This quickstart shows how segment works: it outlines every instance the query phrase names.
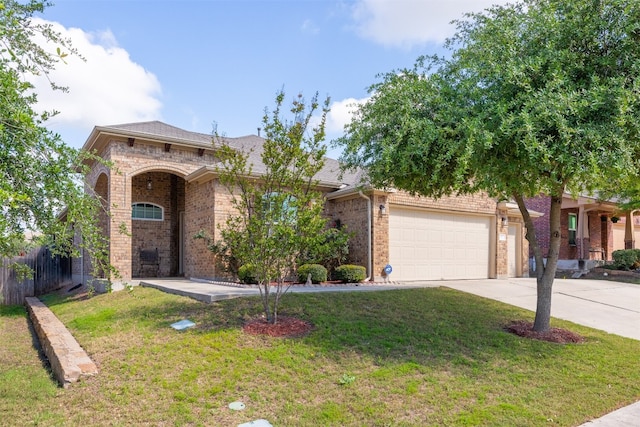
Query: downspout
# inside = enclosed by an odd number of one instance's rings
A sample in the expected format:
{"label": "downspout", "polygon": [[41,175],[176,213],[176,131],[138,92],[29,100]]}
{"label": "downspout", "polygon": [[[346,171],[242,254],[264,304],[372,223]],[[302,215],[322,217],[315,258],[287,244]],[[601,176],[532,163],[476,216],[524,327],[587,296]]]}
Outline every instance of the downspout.
{"label": "downspout", "polygon": [[370,281],[372,277],[372,269],[373,271],[372,262],[372,238],[371,234],[372,228],[372,203],[370,197],[364,195],[362,191],[359,191],[359,196],[367,200],[367,207],[368,229],[367,227],[368,233],[368,245],[367,243],[368,250],[368,254],[367,273],[368,277],[364,281]]}

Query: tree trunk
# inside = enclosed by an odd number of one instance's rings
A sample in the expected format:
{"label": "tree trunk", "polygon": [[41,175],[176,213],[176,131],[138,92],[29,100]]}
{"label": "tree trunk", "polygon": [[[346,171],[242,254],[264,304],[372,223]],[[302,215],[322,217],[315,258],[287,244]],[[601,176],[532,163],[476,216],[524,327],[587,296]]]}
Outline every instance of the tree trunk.
{"label": "tree trunk", "polygon": [[547,261],[542,274],[537,276],[537,306],[535,319],[533,329],[538,332],[545,332],[549,330],[550,326],[551,310],[552,288],[557,268],[561,239],[560,227],[562,198],[563,190],[559,190],[550,199],[549,228],[550,237],[549,242],[549,251],[547,257]]}
{"label": "tree trunk", "polygon": [[552,288],[557,268],[561,239],[560,226],[562,197],[564,190],[558,189],[550,198],[549,228],[550,238],[546,265],[543,259],[538,242],[532,220],[521,195],[514,195],[520,210],[523,215],[527,229],[527,238],[532,248],[536,262],[537,296],[536,313],[534,323],[533,330],[539,332],[546,332],[550,329]]}
{"label": "tree trunk", "polygon": [[[263,305],[265,316],[268,323],[271,323],[271,319],[272,317],[269,304],[270,292],[269,285],[267,282],[266,284],[262,283],[258,283],[258,286]],[[264,285],[264,290],[263,288]]]}

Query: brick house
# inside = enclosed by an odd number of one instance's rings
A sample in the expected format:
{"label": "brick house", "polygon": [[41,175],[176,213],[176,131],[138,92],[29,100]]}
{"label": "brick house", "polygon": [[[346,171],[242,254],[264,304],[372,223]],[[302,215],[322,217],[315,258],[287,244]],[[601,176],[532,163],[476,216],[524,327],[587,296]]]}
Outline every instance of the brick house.
{"label": "brick house", "polygon": [[[88,188],[104,200],[105,213],[100,222],[110,241],[109,262],[119,270],[123,282],[136,283],[139,278],[149,276],[218,279],[227,275],[215,262],[204,241],[192,238],[199,230],[205,230],[216,240],[220,238],[219,228],[231,212],[230,196],[215,175],[216,150],[210,135],[186,131],[157,121],[94,128],[83,147],[110,161],[110,167],[95,163],[87,177]],[[324,212],[332,224],[345,224],[355,235],[350,242],[350,262],[365,266],[372,280],[433,280],[516,277],[528,275],[528,244],[522,219],[516,206],[481,195],[446,197],[437,200],[411,196],[401,191],[383,191],[360,185],[361,173],[347,174],[340,179],[338,161],[327,159],[324,169],[316,176],[319,188],[326,197]],[[229,145],[240,150],[255,149],[251,159],[255,171],[260,171],[261,136],[251,135],[237,138],[225,138]],[[89,267],[76,259],[74,269],[75,282],[85,282]],[[145,265],[142,254],[157,251],[159,265]],[[385,276],[384,267],[389,264],[393,269],[391,276]],[[122,233],[123,226],[130,233]]]}
{"label": "brick house", "polygon": [[[612,253],[616,250],[635,247],[635,242],[640,240],[640,217],[631,212],[622,212],[615,201],[603,200],[596,197],[583,195],[576,198],[565,192],[561,207],[561,244],[559,256],[558,269],[563,270],[577,270],[588,269],[599,263],[612,260]],[[547,258],[549,246],[549,221],[550,197],[542,196],[525,200],[527,207],[543,214],[533,220],[543,257]],[[529,257],[534,257],[532,252]]]}

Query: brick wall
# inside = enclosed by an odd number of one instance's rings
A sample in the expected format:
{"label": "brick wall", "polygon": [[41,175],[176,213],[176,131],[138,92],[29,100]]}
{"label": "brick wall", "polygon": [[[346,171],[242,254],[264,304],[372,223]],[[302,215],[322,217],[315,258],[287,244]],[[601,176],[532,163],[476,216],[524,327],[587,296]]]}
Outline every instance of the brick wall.
{"label": "brick wall", "polygon": [[603,250],[602,241],[602,227],[600,215],[598,212],[587,212],[588,220],[589,238],[584,240],[588,240],[588,246],[585,246],[585,252],[584,257],[590,259],[594,259],[598,260],[602,259],[602,248]]}
{"label": "brick wall", "polygon": [[[208,197],[200,193],[195,196],[201,200],[187,203],[187,185],[183,177],[205,165],[213,163],[214,157],[210,154],[198,155],[197,150],[173,145],[167,153],[163,144],[159,145],[137,141],[131,147],[125,139],[118,139],[109,141],[101,156],[112,162],[113,166],[108,183],[109,205],[111,216],[108,232],[110,240],[110,263],[118,269],[123,281],[128,281],[139,273],[139,248],[159,248],[161,263],[159,276],[173,276],[179,273],[179,220],[181,212],[185,211],[185,218],[190,218],[189,209],[197,209],[198,203],[208,203]],[[164,221],[131,221],[131,204],[137,202],[146,202],[155,204],[164,208]],[[185,273],[187,270],[187,261],[194,252],[189,233],[189,219],[185,225],[184,247]],[[88,177],[88,181],[97,180],[101,166],[96,165]],[[152,182],[152,191],[147,190],[146,183],[150,177]],[[126,228],[131,236],[121,232],[120,227]],[[143,275],[152,275],[152,271],[144,269]]]}
{"label": "brick wall", "polygon": [[508,223],[503,223],[502,219],[503,217],[508,218],[508,211],[505,209],[497,209],[497,213],[495,223],[496,236],[494,241],[496,242],[495,255],[495,277],[499,279],[508,277],[509,248],[508,245]]}
{"label": "brick wall", "polygon": [[[203,241],[192,238],[199,230],[204,230],[216,241],[221,239],[219,227],[224,225],[227,217],[232,212],[231,195],[216,179],[187,182],[183,178],[205,165],[211,165],[215,160],[210,153],[200,157],[195,149],[173,146],[167,153],[163,144],[154,144],[137,141],[130,147],[125,139],[111,141],[104,150],[103,157],[113,162],[115,169],[103,178],[98,179],[101,173],[98,166],[90,175],[100,192],[106,191],[110,196],[109,204],[111,215],[110,224],[105,227],[110,238],[110,261],[120,272],[125,282],[139,273],[139,248],[159,248],[161,260],[160,276],[166,276],[179,274],[180,235],[179,224],[180,213],[184,212],[185,221],[182,236],[184,248],[183,269],[185,277],[212,278],[225,277],[225,272]],[[384,266],[389,262],[389,205],[393,204],[450,211],[491,215],[499,218],[496,201],[484,195],[471,195],[436,199],[412,196],[404,192],[386,193],[369,193],[372,206],[372,242],[373,278],[381,278]],[[367,201],[356,194],[343,199],[327,201],[325,213],[334,225],[338,221],[354,234],[350,242],[349,263],[366,266],[368,261]],[[131,204],[138,202],[152,203],[164,207],[164,221],[131,221]],[[495,267],[498,273],[506,270],[506,248],[500,244],[495,250],[499,260]],[[121,225],[131,232],[131,236],[119,232]],[[151,178],[153,190],[147,190],[146,181]],[[385,205],[386,215],[380,212],[379,205]],[[496,233],[503,232],[496,226]]]}
{"label": "brick wall", "polygon": [[[535,234],[543,257],[546,258],[548,256],[549,244],[549,225],[550,203],[550,198],[547,196],[540,196],[538,197],[525,199],[525,205],[528,210],[538,212],[543,214],[542,216],[532,219],[534,226]],[[532,257],[534,256],[532,249],[531,247],[528,254]]]}
{"label": "brick wall", "polygon": [[346,226],[348,231],[354,234],[349,241],[349,256],[348,263],[364,266],[368,268],[367,263],[368,239],[367,232],[368,228],[367,215],[367,200],[357,195],[353,195],[345,199],[331,200],[327,202],[325,209],[334,224],[340,223],[342,225]]}
{"label": "brick wall", "polygon": [[187,183],[185,189],[185,210],[188,214],[185,226],[185,276],[201,278],[213,277],[214,273],[213,267],[214,261],[214,255],[207,249],[205,240],[197,240],[193,238],[199,231],[204,231],[207,236],[214,238],[215,232],[214,213],[213,206],[215,201],[214,186],[215,182],[212,180],[204,183]]}
{"label": "brick wall", "polygon": [[404,192],[396,192],[389,195],[389,203],[393,204],[424,208],[430,208],[469,213],[495,214],[497,204],[495,200],[483,194],[479,194],[456,196],[447,196],[437,199],[422,197],[416,197]]}
{"label": "brick wall", "polygon": [[[372,275],[374,280],[379,280],[385,278],[384,268],[389,262],[389,211],[388,196],[385,194],[375,194],[372,199],[372,229],[374,242],[372,250],[373,267],[373,271]],[[382,213],[380,206],[385,206],[385,214]]]}
{"label": "brick wall", "polygon": [[613,231],[613,224],[610,220],[608,216],[603,216],[605,219],[605,221],[601,221],[601,225],[602,245],[605,251],[604,255],[606,260],[612,260],[612,254],[614,246]]}
{"label": "brick wall", "polygon": [[[506,216],[510,224],[520,224],[520,233],[517,237],[518,245],[522,250],[517,255],[518,275],[528,276],[528,243],[525,238],[526,230],[522,218],[518,216],[507,216],[507,210],[498,210],[496,200],[482,194],[434,199],[423,197],[415,197],[403,192],[387,193],[368,194],[372,202],[372,223],[373,245],[372,251],[373,265],[373,279],[378,280],[384,278],[383,269],[389,261],[389,204],[466,213],[488,214],[495,218],[495,235],[492,239],[495,245],[491,250],[490,277],[506,277],[508,270],[508,243],[506,239],[508,232],[508,226],[502,226],[501,217]],[[350,262],[367,266],[367,201],[358,195],[352,195],[347,198],[329,201],[327,210],[334,221],[338,220],[356,234],[350,241]],[[381,214],[380,205],[385,205],[385,214]]]}

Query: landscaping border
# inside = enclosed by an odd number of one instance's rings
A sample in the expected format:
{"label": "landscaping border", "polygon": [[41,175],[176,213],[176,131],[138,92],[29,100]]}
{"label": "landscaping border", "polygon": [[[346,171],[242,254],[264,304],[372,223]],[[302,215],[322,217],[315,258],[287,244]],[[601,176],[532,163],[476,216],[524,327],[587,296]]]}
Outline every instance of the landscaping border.
{"label": "landscaping border", "polygon": [[54,376],[60,384],[64,388],[84,377],[98,374],[98,368],[60,320],[53,314],[49,308],[36,297],[26,297],[25,301],[34,329],[38,337],[43,350],[49,361]]}

